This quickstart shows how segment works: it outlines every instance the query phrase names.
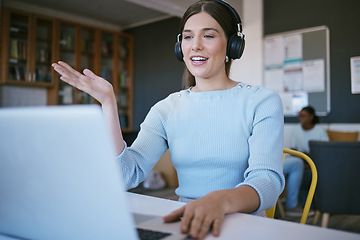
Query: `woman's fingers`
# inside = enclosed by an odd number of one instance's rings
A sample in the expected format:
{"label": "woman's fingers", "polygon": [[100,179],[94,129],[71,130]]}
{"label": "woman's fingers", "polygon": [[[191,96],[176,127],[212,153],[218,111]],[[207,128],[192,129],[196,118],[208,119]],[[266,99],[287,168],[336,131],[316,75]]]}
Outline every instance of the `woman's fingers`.
{"label": "woman's fingers", "polygon": [[185,207],[186,206],[184,206],[180,208],[163,217],[163,220],[166,222],[171,222],[179,220],[183,215]]}
{"label": "woman's fingers", "polygon": [[219,236],[220,232],[221,225],[223,220],[223,216],[217,216],[214,218],[215,217],[211,215],[207,215],[202,218],[203,219],[194,217],[190,231],[190,236],[200,239],[204,239],[208,233],[209,232],[211,231],[214,236]]}
{"label": "woman's fingers", "polygon": [[83,71],[84,75],[92,79],[98,78],[98,76],[92,72],[92,71],[88,69],[84,69]]}
{"label": "woman's fingers", "polygon": [[66,63],[62,61],[58,61],[58,65],[62,66],[65,69],[70,73],[75,75],[75,76],[79,78],[83,75],[77,71],[71,67],[71,66]]}
{"label": "woman's fingers", "polygon": [[89,80],[97,77],[92,71],[88,70],[86,71],[87,75],[84,75],[75,70],[65,62],[60,61],[57,63],[52,64],[52,67],[53,65],[55,71],[56,71],[61,75],[60,79],[81,90],[86,91],[88,90],[89,86]]}
{"label": "woman's fingers", "polygon": [[191,237],[197,238],[199,237],[201,232],[206,231],[206,234],[209,230],[210,226],[210,224],[204,222],[205,214],[204,212],[200,211],[201,212],[196,212],[190,224],[190,227],[189,232]]}
{"label": "woman's fingers", "polygon": [[52,64],[52,65],[55,71],[56,71],[62,76],[63,76],[68,79],[67,82],[75,82],[80,76],[74,73],[74,71],[72,71],[69,69],[59,64],[56,63]]}
{"label": "woman's fingers", "polygon": [[211,231],[214,236],[219,236],[220,232],[221,225],[224,218],[224,214],[221,210],[207,207],[208,202],[204,202],[196,200],[198,201],[191,202],[184,206],[178,209],[163,217],[165,222],[170,222],[175,221],[181,218],[181,231],[184,233],[188,233],[191,237],[200,239],[204,239],[207,234]]}
{"label": "woman's fingers", "polygon": [[80,90],[85,92],[90,95],[102,104],[115,99],[113,88],[109,82],[102,78],[98,76],[88,69],[83,70],[83,74],[77,71],[65,62],[60,61],[51,65],[60,75],[60,79],[74,87]]}
{"label": "woman's fingers", "polygon": [[220,231],[222,223],[224,219],[224,217],[220,217],[220,218],[215,219],[212,226],[212,233],[214,236],[218,236],[220,235]]}
{"label": "woman's fingers", "polygon": [[206,238],[205,237],[210,230],[214,220],[213,219],[211,216],[205,216],[199,229],[197,237],[200,239]]}

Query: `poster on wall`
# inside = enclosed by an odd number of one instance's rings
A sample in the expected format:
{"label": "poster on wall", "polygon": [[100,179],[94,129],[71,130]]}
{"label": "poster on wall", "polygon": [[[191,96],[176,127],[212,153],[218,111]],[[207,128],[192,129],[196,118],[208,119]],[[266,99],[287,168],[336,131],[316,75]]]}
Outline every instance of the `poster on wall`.
{"label": "poster on wall", "polygon": [[325,64],[324,59],[317,59],[313,60],[303,61],[303,90],[309,92],[324,92],[325,90]]}
{"label": "poster on wall", "polygon": [[[264,86],[278,93],[282,99],[284,112],[285,116],[297,116],[300,110],[307,105],[313,105],[315,100],[320,100],[327,105],[317,107],[323,112],[322,116],[327,113],[322,111],[329,111],[329,93],[328,64],[329,60],[328,55],[328,29],[325,27],[315,27],[317,28],[306,29],[289,32],[270,35],[264,37]],[[357,86],[360,92],[360,79]],[[360,58],[358,67],[360,68]],[[360,76],[360,70],[357,75]],[[325,96],[326,100],[322,100]]]}
{"label": "poster on wall", "polygon": [[[264,79],[266,87],[279,93],[283,103],[284,114],[289,115],[297,114],[299,106],[299,104],[307,104],[307,94],[300,94],[302,101],[299,101],[299,94],[303,89],[302,44],[302,34],[292,34],[294,35],[282,36],[278,36],[265,39],[265,74]],[[306,105],[300,107],[300,109]]]}
{"label": "poster on wall", "polygon": [[302,109],[303,107],[308,105],[309,104],[308,100],[308,96],[307,92],[293,92],[291,93],[285,92],[281,93],[279,93],[280,98],[282,99],[283,107],[283,111],[284,115],[293,115],[294,113],[298,114]]}
{"label": "poster on wall", "polygon": [[356,57],[352,57],[351,60],[351,88],[352,94],[360,94],[360,56]]}

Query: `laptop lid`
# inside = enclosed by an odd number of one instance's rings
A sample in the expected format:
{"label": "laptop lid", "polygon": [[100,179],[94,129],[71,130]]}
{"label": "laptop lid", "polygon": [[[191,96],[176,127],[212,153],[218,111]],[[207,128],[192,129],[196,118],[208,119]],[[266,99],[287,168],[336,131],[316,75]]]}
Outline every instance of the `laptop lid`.
{"label": "laptop lid", "polygon": [[12,236],[29,239],[137,239],[136,232],[132,216],[129,210],[121,176],[120,168],[116,160],[114,148],[109,132],[104,123],[100,106],[53,106],[51,107],[36,107],[0,109],[0,233]]}

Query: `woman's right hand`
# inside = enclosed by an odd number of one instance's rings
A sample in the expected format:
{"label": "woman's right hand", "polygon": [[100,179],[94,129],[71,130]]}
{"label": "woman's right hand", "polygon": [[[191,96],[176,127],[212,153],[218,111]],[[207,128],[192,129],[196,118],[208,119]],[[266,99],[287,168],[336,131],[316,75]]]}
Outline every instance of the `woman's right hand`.
{"label": "woman's right hand", "polygon": [[52,64],[52,67],[61,75],[60,79],[78,89],[87,93],[99,101],[102,106],[103,114],[107,122],[111,132],[112,133],[117,155],[121,153],[125,147],[121,131],[119,120],[116,97],[112,86],[109,82],[102,78],[96,75],[91,71],[87,69],[84,70],[82,74],[74,69],[70,66],[64,62],[60,61]]}
{"label": "woman's right hand", "polygon": [[87,69],[84,70],[82,74],[74,69],[70,66],[64,62],[60,61],[52,64],[52,66],[56,72],[57,72],[61,75],[60,79],[76,88],[89,94],[103,105],[105,103],[109,101],[113,101],[114,97],[115,97],[112,85],[104,79],[96,75],[91,71]]}

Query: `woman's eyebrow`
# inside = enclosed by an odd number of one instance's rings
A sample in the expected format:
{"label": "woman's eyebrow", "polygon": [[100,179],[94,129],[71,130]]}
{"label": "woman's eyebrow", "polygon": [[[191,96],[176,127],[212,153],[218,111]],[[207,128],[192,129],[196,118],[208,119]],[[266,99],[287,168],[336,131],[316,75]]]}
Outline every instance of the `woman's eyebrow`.
{"label": "woman's eyebrow", "polygon": [[213,28],[203,28],[203,31],[212,31],[210,30],[214,31],[219,32],[217,29]]}
{"label": "woman's eyebrow", "polygon": [[[210,28],[212,27],[208,28],[203,28],[202,31],[212,31],[210,30],[215,31],[219,33],[219,31],[215,28]],[[184,33],[187,32],[192,32],[192,30],[188,29],[184,29],[183,31]]]}

